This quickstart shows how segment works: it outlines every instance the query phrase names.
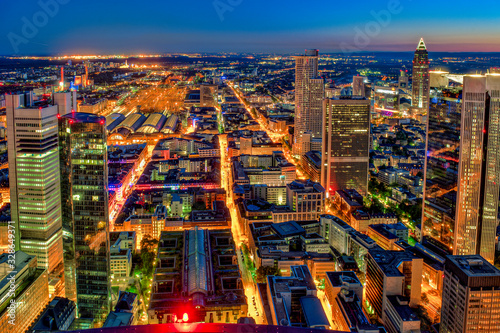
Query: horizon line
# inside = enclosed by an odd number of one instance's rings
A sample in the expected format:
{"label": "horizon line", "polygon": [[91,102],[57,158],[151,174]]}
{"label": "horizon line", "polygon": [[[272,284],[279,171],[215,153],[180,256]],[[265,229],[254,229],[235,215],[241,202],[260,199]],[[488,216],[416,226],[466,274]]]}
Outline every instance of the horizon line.
{"label": "horizon line", "polygon": [[[109,56],[122,56],[126,57],[151,56],[156,56],[179,55],[186,54],[191,55],[198,54],[202,55],[206,54],[211,55],[223,54],[246,55],[269,55],[292,56],[299,55],[302,53],[282,52],[245,52],[223,51],[216,52],[214,51],[193,51],[187,52],[177,51],[175,52],[159,52],[127,54],[128,53],[104,53],[100,54],[96,53],[92,54],[88,53],[82,54],[59,54],[55,53],[51,54],[0,54],[0,57],[5,58],[39,57],[85,57],[100,56],[104,57]],[[319,53],[327,55],[332,54],[344,54],[348,56],[354,56],[358,54],[377,53],[413,53],[416,51],[405,51],[383,50],[364,50],[352,52],[334,51],[326,51],[322,52],[319,49]],[[465,54],[463,53],[492,54],[500,54],[500,50],[498,51],[428,51],[429,54],[434,53]]]}

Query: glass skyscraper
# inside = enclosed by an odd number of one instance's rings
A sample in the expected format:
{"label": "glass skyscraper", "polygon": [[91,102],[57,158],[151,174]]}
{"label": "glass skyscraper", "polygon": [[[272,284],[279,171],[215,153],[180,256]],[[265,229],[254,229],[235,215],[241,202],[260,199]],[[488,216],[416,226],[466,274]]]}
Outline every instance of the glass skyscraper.
{"label": "glass skyscraper", "polygon": [[108,190],[107,153],[105,118],[93,114],[72,112],[59,118],[59,137],[61,168],[61,182],[64,246],[65,273],[67,284],[67,297],[76,300],[79,318],[94,318],[95,326],[100,326],[104,321],[110,310],[110,281]]}
{"label": "glass skyscraper", "polygon": [[[429,124],[423,212],[423,243],[443,254],[466,255],[479,254],[492,263],[494,259],[494,253],[500,185],[500,111],[500,75],[470,75],[464,77],[461,109],[459,103],[448,103],[449,107],[438,106],[431,108],[429,115]],[[460,109],[460,116],[456,113]]]}
{"label": "glass skyscraper", "polygon": [[462,104],[460,91],[454,92],[449,91],[438,97],[437,101],[431,105],[428,115],[427,134],[427,155],[425,163],[423,213],[422,224],[423,244],[444,255],[453,253],[457,191],[458,171],[460,152],[460,129]]}
{"label": "glass skyscraper", "polygon": [[500,186],[500,75],[472,75],[464,77],[462,124],[460,147],[460,160],[456,219],[457,229],[455,241],[456,253],[460,255],[469,255],[478,254],[490,262],[494,262],[496,229],[498,222],[497,218]]}

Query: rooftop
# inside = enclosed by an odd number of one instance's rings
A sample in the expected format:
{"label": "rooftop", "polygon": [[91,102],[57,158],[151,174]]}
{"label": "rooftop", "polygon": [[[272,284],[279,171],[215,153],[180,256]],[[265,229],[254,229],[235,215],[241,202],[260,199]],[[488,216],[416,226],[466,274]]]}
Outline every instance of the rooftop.
{"label": "rooftop", "polygon": [[107,122],[105,117],[90,113],[76,112],[72,112],[65,115],[62,115],[61,118],[68,119],[70,123],[74,122],[75,123],[97,123],[103,125]]}
{"label": "rooftop", "polygon": [[500,276],[500,270],[495,267],[482,257],[479,255],[467,255],[465,256],[448,256],[447,259],[457,267],[463,271],[467,276],[475,277],[484,276]]}
{"label": "rooftop", "polygon": [[272,223],[271,228],[281,237],[288,237],[303,234],[305,234],[305,230],[294,221],[288,221],[290,222],[278,223]]}
{"label": "rooftop", "polygon": [[317,327],[319,326],[330,327],[329,321],[324,311],[320,300],[315,296],[305,296],[300,298],[300,301],[306,322],[308,327]]}
{"label": "rooftop", "polygon": [[332,286],[336,287],[340,287],[345,283],[353,284],[357,284],[361,285],[361,284],[355,272],[351,271],[345,271],[341,272],[326,272],[327,277],[332,285]]}
{"label": "rooftop", "polygon": [[405,297],[401,296],[387,296],[387,298],[390,303],[398,314],[401,319],[405,322],[410,321],[421,321],[418,317],[414,312],[409,306],[408,303],[409,303],[409,299]]}
{"label": "rooftop", "polygon": [[379,267],[384,273],[387,276],[404,276],[398,269],[402,262],[407,261],[412,261],[418,259],[422,259],[418,257],[409,251],[387,251],[380,249],[370,249],[369,252],[370,255],[375,261]]}
{"label": "rooftop", "polygon": [[391,240],[395,240],[399,239],[396,235],[391,232],[387,230],[386,226],[382,224],[375,224],[373,225],[369,225],[369,229],[371,229],[385,238]]}

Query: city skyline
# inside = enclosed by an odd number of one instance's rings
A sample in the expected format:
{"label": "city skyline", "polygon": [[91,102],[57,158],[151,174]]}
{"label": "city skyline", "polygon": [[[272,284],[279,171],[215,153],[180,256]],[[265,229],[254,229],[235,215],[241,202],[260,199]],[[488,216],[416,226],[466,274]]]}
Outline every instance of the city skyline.
{"label": "city skyline", "polygon": [[443,333],[500,332],[500,31],[497,1],[485,0],[480,5],[461,0],[454,3],[404,0],[342,2],[290,0],[286,2],[230,0],[158,1],[28,0],[2,3],[0,58],[0,333],[167,331],[274,332]]}
{"label": "city skyline", "polygon": [[[496,19],[493,11],[485,11],[478,7],[462,11],[467,1],[460,1],[451,7],[445,3],[415,2],[392,0],[386,3],[374,4],[365,0],[359,2],[359,10],[353,11],[350,4],[325,2],[313,7],[302,7],[300,1],[287,2],[287,6],[275,3],[218,0],[211,2],[195,2],[188,12],[182,3],[171,3],[159,1],[139,6],[129,1],[121,2],[119,7],[114,4],[91,1],[82,8],[72,1],[49,0],[45,1],[29,1],[22,7],[14,3],[3,3],[5,18],[0,25],[3,31],[0,55],[24,54],[97,53],[112,53],[129,52],[131,47],[140,52],[256,52],[285,53],[307,48],[318,48],[324,52],[381,51],[412,51],[416,39],[423,37],[429,49],[438,52],[500,52],[498,37],[499,29],[494,29]],[[433,11],[426,10],[425,3],[432,5]],[[493,7],[498,3],[487,1]]]}

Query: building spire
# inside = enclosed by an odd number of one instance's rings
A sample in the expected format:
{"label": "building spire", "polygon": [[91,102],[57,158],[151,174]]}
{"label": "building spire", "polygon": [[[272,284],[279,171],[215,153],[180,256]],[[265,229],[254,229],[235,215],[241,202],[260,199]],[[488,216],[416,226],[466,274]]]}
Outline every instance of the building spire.
{"label": "building spire", "polygon": [[423,38],[421,38],[417,48],[417,50],[426,50],[426,46]]}

